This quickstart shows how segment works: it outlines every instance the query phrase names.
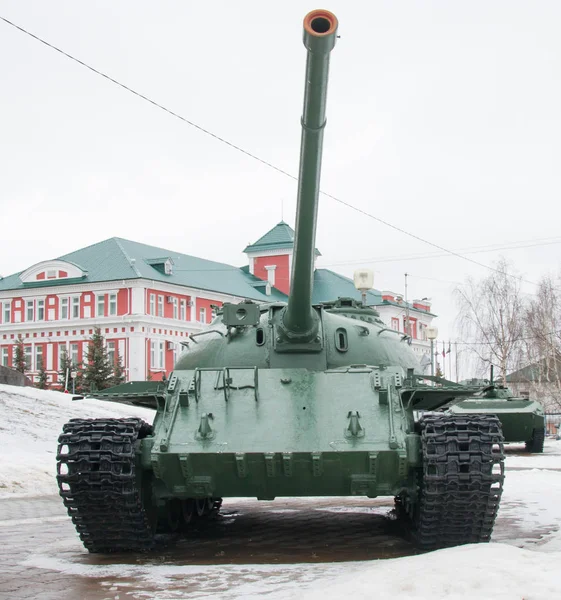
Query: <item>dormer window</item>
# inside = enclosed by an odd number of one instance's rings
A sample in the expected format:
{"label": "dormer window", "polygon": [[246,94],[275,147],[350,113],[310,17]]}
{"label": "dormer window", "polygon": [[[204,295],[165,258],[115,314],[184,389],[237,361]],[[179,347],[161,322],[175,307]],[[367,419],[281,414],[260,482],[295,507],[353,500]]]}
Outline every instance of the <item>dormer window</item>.
{"label": "dormer window", "polygon": [[36,264],[21,273],[19,277],[23,284],[35,284],[38,282],[58,282],[58,280],[81,279],[87,277],[87,272],[77,265],[73,263],[59,259],[44,261]]}
{"label": "dormer window", "polygon": [[146,259],[147,263],[162,274],[167,275],[173,275],[173,260],[169,257],[161,257],[163,258]]}

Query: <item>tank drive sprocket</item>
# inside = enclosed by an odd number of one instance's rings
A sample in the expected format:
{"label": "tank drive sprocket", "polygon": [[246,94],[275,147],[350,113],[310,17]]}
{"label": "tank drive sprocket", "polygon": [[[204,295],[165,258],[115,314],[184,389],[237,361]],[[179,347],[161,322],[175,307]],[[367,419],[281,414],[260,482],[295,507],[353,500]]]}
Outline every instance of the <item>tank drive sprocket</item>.
{"label": "tank drive sprocket", "polygon": [[418,473],[419,493],[417,501],[403,496],[396,498],[397,513],[406,518],[415,544],[424,549],[434,549],[470,543],[489,542],[502,494],[504,475],[504,445],[500,422],[496,416],[480,415],[455,416],[436,414],[425,414],[419,422],[422,444],[422,470]]}
{"label": "tank drive sprocket", "polygon": [[66,423],[58,440],[57,459],[57,480],[60,494],[84,545],[91,552],[147,551],[153,546],[156,516],[148,505],[142,491],[142,474],[137,464],[136,441],[152,433],[152,427],[140,418],[109,419],[73,419]]}

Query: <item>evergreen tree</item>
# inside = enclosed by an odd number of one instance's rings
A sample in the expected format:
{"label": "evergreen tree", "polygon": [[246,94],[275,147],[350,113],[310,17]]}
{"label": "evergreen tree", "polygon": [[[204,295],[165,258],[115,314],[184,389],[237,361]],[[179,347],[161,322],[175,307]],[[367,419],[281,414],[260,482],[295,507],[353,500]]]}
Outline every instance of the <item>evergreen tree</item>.
{"label": "evergreen tree", "polygon": [[125,382],[125,376],[121,357],[117,349],[116,351],[116,355],[114,368],[113,375],[111,379],[111,386],[119,385]]}
{"label": "evergreen tree", "polygon": [[104,342],[104,338],[99,327],[96,327],[92,336],[90,339],[87,354],[87,364],[83,372],[83,387],[85,392],[94,392],[110,387],[113,370],[113,366],[110,362]]}
{"label": "evergreen tree", "polygon": [[41,363],[39,369],[38,374],[39,372],[39,379],[37,383],[36,387],[40,389],[47,389],[48,387],[48,383],[47,374],[43,363]]}
{"label": "evergreen tree", "polygon": [[15,370],[21,373],[26,373],[27,367],[25,359],[24,343],[20,333],[18,337],[15,347],[14,366]]}

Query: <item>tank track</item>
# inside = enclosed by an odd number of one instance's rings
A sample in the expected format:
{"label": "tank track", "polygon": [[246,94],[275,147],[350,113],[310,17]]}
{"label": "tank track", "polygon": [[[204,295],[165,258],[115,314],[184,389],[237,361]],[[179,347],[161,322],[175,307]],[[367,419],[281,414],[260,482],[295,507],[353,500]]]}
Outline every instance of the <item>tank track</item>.
{"label": "tank track", "polygon": [[533,430],[532,438],[528,441],[525,442],[525,451],[533,453],[543,453],[544,444],[545,436],[545,428],[537,428]]}
{"label": "tank track", "polygon": [[91,552],[147,551],[152,547],[154,540],[154,526],[143,504],[142,492],[139,487],[140,475],[137,471],[135,446],[136,441],[151,433],[152,427],[138,418],[120,419],[73,419],[64,425],[63,432],[58,438],[57,461],[57,481],[61,497],[85,547]]}
{"label": "tank track", "polygon": [[[435,549],[471,543],[489,542],[502,494],[504,478],[504,440],[500,423],[497,417],[485,415],[451,415],[425,414],[420,421],[423,466],[418,480],[420,500],[409,504],[411,513],[407,516],[415,544],[424,549]],[[396,500],[398,513],[404,514],[405,505],[401,497]]]}

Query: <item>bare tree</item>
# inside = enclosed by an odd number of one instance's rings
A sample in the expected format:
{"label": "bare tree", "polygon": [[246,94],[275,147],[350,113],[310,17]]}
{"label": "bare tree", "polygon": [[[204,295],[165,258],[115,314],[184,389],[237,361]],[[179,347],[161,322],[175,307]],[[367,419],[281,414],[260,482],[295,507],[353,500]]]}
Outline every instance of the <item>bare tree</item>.
{"label": "bare tree", "polygon": [[476,358],[480,374],[487,373],[491,364],[498,365],[500,372],[500,377],[505,384],[507,373],[520,366],[524,353],[524,323],[525,309],[521,288],[520,279],[511,272],[511,268],[505,259],[501,258],[494,267],[495,271],[480,280],[468,278],[465,284],[454,289],[459,311],[457,322],[462,338],[470,342],[468,349]]}
{"label": "bare tree", "polygon": [[528,303],[524,318],[526,330],[525,339],[526,354],[528,366],[524,375],[527,380],[527,386],[532,387],[534,392],[547,403],[561,408],[561,277],[544,276],[540,281],[536,295]]}

